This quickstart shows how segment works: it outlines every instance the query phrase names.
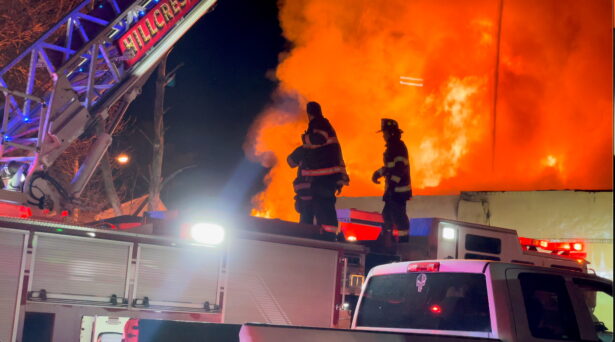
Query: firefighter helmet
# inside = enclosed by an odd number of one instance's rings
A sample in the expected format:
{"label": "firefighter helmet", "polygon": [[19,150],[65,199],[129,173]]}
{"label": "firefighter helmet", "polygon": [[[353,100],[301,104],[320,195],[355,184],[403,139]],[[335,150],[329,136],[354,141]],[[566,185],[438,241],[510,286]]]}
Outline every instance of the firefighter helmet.
{"label": "firefighter helmet", "polygon": [[320,104],[314,101],[310,102],[308,102],[306,108],[307,113],[314,117],[323,117],[323,116]]}
{"label": "firefighter helmet", "polygon": [[381,130],[377,131],[379,132],[386,131],[393,132],[403,132],[399,129],[398,124],[395,120],[391,119],[384,118],[382,119],[381,120]]}

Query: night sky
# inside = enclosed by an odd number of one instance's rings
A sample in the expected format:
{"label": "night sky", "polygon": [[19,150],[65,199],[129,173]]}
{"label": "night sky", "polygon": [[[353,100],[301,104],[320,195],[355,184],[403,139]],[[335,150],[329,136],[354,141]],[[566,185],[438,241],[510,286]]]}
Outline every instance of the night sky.
{"label": "night sky", "polygon": [[[249,213],[250,198],[263,188],[262,179],[266,172],[260,165],[246,160],[242,146],[251,123],[270,100],[277,83],[266,75],[276,69],[279,54],[289,46],[282,36],[277,16],[276,0],[245,1],[239,0],[224,0],[218,2],[215,9],[201,18],[176,45],[169,58],[166,70],[170,70],[183,61],[184,65],[178,72],[175,86],[167,89],[165,106],[171,108],[165,116],[166,133],[165,156],[162,176],[167,176],[177,169],[192,164],[197,166],[181,173],[163,189],[162,199],[169,208],[196,212],[224,209],[231,212]],[[155,73],[143,89],[143,93],[133,103],[126,114],[135,121],[135,126],[116,138],[111,153],[127,150],[132,155],[131,170],[147,176],[152,153],[150,144],[136,128],[151,136],[154,98]],[[136,184],[135,197],[147,192],[146,183],[141,180]]]}

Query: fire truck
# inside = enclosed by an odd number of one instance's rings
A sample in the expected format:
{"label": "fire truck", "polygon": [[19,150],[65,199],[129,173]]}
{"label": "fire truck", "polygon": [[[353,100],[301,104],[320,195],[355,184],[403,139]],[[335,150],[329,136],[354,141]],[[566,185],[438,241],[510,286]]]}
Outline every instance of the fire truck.
{"label": "fire truck", "polygon": [[[65,341],[70,340],[95,341],[100,336],[117,334],[117,327],[102,332],[101,321],[129,322],[138,328],[140,320],[184,321],[235,324],[250,322],[295,326],[348,328],[367,273],[376,265],[401,260],[423,260],[427,258],[499,260],[520,265],[533,265],[587,274],[587,263],[558,242],[518,238],[514,230],[498,228],[435,218],[411,220],[410,243],[402,244],[399,255],[374,254],[360,241],[324,241],[318,226],[252,217],[247,217],[222,224],[151,221],[129,229],[107,225],[97,228],[18,218],[0,218],[0,246],[3,254],[0,270],[5,276],[0,285],[1,298],[9,309],[0,313],[0,329],[5,340]],[[572,249],[582,247],[582,242],[568,243]],[[86,339],[83,332],[87,325],[91,334]]]}
{"label": "fire truck", "polygon": [[237,324],[249,321],[327,327],[345,324],[341,311],[345,296],[360,294],[360,283],[350,284],[348,280],[365,275],[364,262],[367,248],[359,245],[319,240],[320,230],[314,226],[250,217],[224,224],[202,223],[179,227],[174,232],[150,223],[126,230],[77,226],[18,218],[0,218],[0,271],[4,275],[0,285],[0,299],[6,309],[0,312],[0,335],[2,341],[78,341],[85,323],[95,324],[99,326],[90,330],[100,335],[101,315],[115,320],[140,319],[158,319]]}

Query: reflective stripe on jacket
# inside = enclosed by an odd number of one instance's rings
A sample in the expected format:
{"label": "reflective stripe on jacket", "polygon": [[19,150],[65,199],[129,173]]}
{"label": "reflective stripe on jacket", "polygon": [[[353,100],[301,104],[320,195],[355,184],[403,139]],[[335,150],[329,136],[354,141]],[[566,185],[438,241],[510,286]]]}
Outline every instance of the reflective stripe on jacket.
{"label": "reflective stripe on jacket", "polygon": [[385,151],[383,157],[384,167],[379,170],[380,175],[386,177],[384,199],[408,200],[412,195],[410,172],[410,168],[407,149],[404,143],[399,139],[392,139],[387,142]]}
{"label": "reflective stripe on jacket", "polygon": [[318,177],[338,174],[343,185],[348,185],[348,179],[342,154],[341,148],[334,129],[328,120],[321,117],[311,119],[308,128],[303,137],[304,144],[303,146],[306,152],[305,158],[305,162],[302,166],[302,176]]}

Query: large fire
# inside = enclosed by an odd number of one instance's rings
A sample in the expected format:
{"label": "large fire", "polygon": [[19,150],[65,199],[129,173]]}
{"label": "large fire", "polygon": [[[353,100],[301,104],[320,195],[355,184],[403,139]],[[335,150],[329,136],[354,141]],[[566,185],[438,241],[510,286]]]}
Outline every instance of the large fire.
{"label": "large fire", "polygon": [[[286,157],[300,142],[300,135],[307,126],[304,104],[311,100],[321,102],[324,114],[337,129],[351,181],[343,191],[344,196],[380,196],[383,188],[370,182],[372,172],[381,166],[384,143],[377,131],[382,116],[398,120],[410,154],[413,193],[420,195],[452,194],[462,191],[573,189],[612,189],[613,107],[612,84],[612,0],[544,0],[390,0],[386,1],[350,0],[288,0],[280,3],[280,19],[285,37],[295,45],[282,59],[275,73],[281,84],[271,104],[254,124],[246,146],[246,153],[272,169],[266,178],[267,189],[254,198],[255,215],[294,220],[292,181],[297,172],[285,163]],[[404,84],[407,77],[422,79],[422,86]]]}

